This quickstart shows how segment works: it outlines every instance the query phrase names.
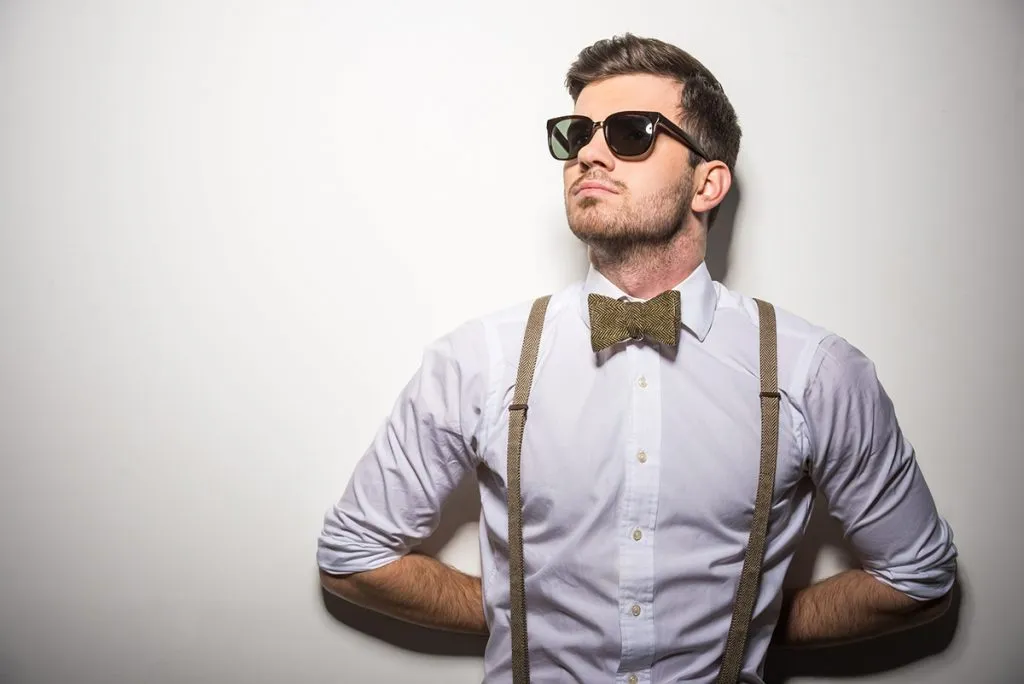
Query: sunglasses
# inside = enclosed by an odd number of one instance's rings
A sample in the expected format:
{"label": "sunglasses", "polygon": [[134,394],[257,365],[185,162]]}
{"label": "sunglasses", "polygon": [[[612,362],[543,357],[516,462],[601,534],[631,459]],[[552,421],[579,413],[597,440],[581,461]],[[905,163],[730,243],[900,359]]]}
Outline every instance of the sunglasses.
{"label": "sunglasses", "polygon": [[626,158],[643,156],[652,148],[658,131],[662,130],[676,138],[704,160],[711,160],[693,138],[677,125],[658,112],[636,111],[622,111],[610,115],[600,122],[596,122],[586,116],[570,115],[553,118],[547,121],[549,151],[555,159],[562,161],[575,159],[582,148],[589,143],[598,128],[602,128],[608,147],[616,156]]}

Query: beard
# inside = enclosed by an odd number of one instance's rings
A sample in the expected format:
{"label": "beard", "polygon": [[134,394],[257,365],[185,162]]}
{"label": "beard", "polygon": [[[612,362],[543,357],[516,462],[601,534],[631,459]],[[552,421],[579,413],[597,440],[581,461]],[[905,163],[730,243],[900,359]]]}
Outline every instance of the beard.
{"label": "beard", "polygon": [[[692,198],[693,177],[688,174],[676,184],[633,202],[623,201],[619,209],[610,208],[603,197],[585,197],[571,205],[572,200],[566,197],[566,212],[570,231],[605,260],[624,261],[638,254],[667,245],[677,238],[685,228]],[[629,195],[619,195],[622,200],[629,200]]]}

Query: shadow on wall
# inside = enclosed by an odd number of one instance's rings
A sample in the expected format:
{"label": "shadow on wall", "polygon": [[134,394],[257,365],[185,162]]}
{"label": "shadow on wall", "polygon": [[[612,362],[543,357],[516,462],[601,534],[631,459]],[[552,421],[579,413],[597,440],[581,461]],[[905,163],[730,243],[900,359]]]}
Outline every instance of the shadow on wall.
{"label": "shadow on wall", "polygon": [[414,652],[443,656],[465,656],[483,658],[487,640],[486,636],[479,636],[446,632],[421,627],[359,607],[331,594],[321,587],[321,592],[327,609],[332,616],[340,622],[360,632],[402,649]]}
{"label": "shadow on wall", "polygon": [[733,185],[720,206],[720,210],[714,224],[708,231],[706,256],[705,260],[712,279],[724,283],[728,274],[729,256],[734,235],[736,215],[741,198],[741,182],[737,174],[733,181]]}

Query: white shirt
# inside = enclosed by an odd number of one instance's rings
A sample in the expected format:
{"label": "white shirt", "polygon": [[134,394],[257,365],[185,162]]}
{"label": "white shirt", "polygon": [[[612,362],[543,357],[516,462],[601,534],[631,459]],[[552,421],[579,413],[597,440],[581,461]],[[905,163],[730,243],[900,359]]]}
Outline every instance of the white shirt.
{"label": "white shirt", "polygon": [[[681,291],[683,327],[678,350],[643,341],[627,341],[595,354],[590,347],[587,295],[627,296],[592,267],[585,280],[553,294],[546,317],[522,448],[523,525],[531,675],[534,682],[711,683],[718,673],[753,510],[760,454],[758,318],[755,302],[713,281],[703,264],[675,288]],[[810,516],[816,486],[822,491],[869,574],[919,600],[940,597],[952,586],[956,553],[949,525],[939,516],[910,444],[868,358],[844,339],[777,308],[781,416],[777,472],[762,579],[740,680],[761,683],[764,656],[779,614],[783,578]],[[324,571],[341,574],[377,568],[401,557],[436,528],[444,497],[479,466],[480,536],[484,609],[490,632],[484,661],[486,683],[511,682],[506,490],[508,414],[530,302],[466,322],[427,347],[420,366],[357,466],[341,499],[326,513],[317,559]]]}

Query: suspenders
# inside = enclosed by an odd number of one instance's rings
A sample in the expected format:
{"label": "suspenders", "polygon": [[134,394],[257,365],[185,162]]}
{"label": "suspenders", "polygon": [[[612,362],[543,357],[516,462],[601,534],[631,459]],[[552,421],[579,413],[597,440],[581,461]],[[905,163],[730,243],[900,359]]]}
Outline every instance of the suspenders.
{"label": "suspenders", "polygon": [[[724,654],[716,684],[737,684],[743,661],[750,622],[759,587],[776,466],[779,432],[779,395],[777,377],[777,350],[775,310],[771,305],[755,298],[760,318],[759,358],[761,418],[762,428],[760,468],[752,525],[743,563]],[[513,680],[514,684],[530,684],[528,655],[522,529],[522,506],[520,482],[520,458],[529,399],[546,311],[550,298],[548,294],[534,301],[527,323],[509,418],[507,471],[509,563]]]}

